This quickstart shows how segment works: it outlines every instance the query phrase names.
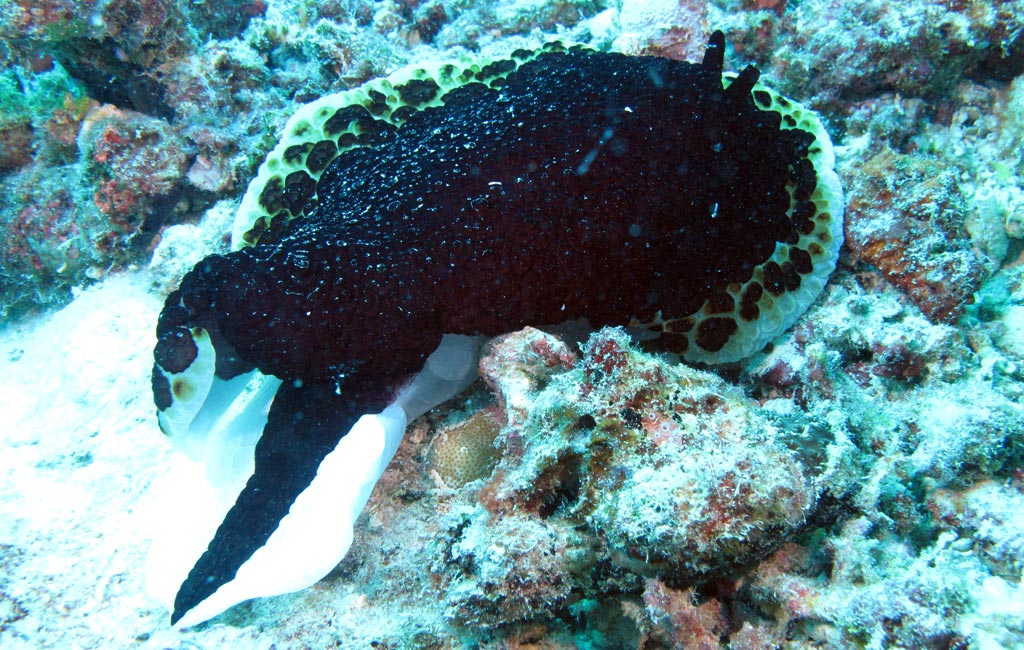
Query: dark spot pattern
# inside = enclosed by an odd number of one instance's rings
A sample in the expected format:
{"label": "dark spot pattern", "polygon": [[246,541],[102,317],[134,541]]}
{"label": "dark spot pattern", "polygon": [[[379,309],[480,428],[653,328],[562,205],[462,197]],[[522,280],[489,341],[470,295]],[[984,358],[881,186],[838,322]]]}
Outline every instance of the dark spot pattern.
{"label": "dark spot pattern", "polygon": [[341,133],[349,129],[350,124],[364,118],[370,118],[369,111],[364,107],[360,105],[350,105],[337,110],[324,124],[323,129],[325,134],[331,136]]}
{"label": "dark spot pattern", "polygon": [[179,399],[191,397],[191,388],[189,383],[181,379],[176,379],[171,382],[173,396]]}
{"label": "dark spot pattern", "polygon": [[281,205],[294,215],[301,214],[307,202],[316,190],[316,183],[306,171],[299,170],[289,174],[286,178],[281,200]]}
{"label": "dark spot pattern", "polygon": [[279,212],[284,207],[284,188],[283,183],[276,177],[271,179],[264,188],[259,198],[260,205],[268,212],[272,214]]}
{"label": "dark spot pattern", "polygon": [[515,69],[516,65],[514,61],[510,60],[496,61],[483,67],[475,76],[478,81],[486,81],[499,76],[505,75]]}
{"label": "dark spot pattern", "polygon": [[793,176],[797,185],[795,193],[795,197],[800,201],[806,201],[810,197],[817,185],[817,175],[810,161],[804,158],[793,161]]}
{"label": "dark spot pattern", "polygon": [[358,145],[357,136],[355,133],[349,132],[345,132],[338,136],[338,141],[337,141],[339,150],[345,150],[353,148]]}
{"label": "dark spot pattern", "polygon": [[370,147],[382,145],[394,137],[397,131],[396,127],[390,123],[383,120],[370,121],[360,122],[357,128],[358,134],[355,140],[357,144]]}
{"label": "dark spot pattern", "polygon": [[368,94],[369,102],[366,106],[367,110],[374,116],[382,116],[388,113],[389,107],[387,102],[387,98],[384,94],[377,90],[371,90]]}
{"label": "dark spot pattern", "polygon": [[781,268],[776,262],[772,261],[764,265],[763,269],[764,277],[764,289],[774,296],[778,296],[785,292],[785,282]]}
{"label": "dark spot pattern", "polygon": [[794,266],[790,261],[786,261],[781,266],[782,277],[784,285],[787,291],[796,291],[800,286],[801,280]]}
{"label": "dark spot pattern", "polygon": [[155,362],[167,371],[173,374],[181,373],[191,365],[198,355],[198,349],[190,331],[183,327],[176,327],[159,337],[157,345],[154,350]]}
{"label": "dark spot pattern", "polygon": [[740,310],[739,315],[742,320],[746,322],[752,322],[757,320],[760,316],[760,307],[756,304],[742,304]]}
{"label": "dark spot pattern", "polygon": [[396,87],[400,98],[405,104],[416,106],[428,103],[435,99],[440,91],[440,87],[437,82],[431,79],[422,80],[414,79],[402,86]]}
{"label": "dark spot pattern", "polygon": [[419,112],[420,108],[412,106],[401,106],[392,111],[392,120],[399,123],[403,122],[413,115]]}
{"label": "dark spot pattern", "polygon": [[306,155],[312,147],[312,143],[303,143],[288,147],[284,152],[283,159],[287,162],[294,165],[302,164]]}
{"label": "dark spot pattern", "polygon": [[723,289],[712,294],[708,301],[708,311],[713,314],[724,313],[730,313],[734,311],[735,307],[734,301],[732,296]]}
{"label": "dark spot pattern", "polygon": [[172,406],[173,402],[170,385],[164,374],[160,370],[159,365],[154,365],[152,372],[151,381],[155,404],[158,410],[162,411]]}
{"label": "dark spot pattern", "polygon": [[740,316],[744,321],[751,322],[757,319],[760,315],[760,309],[757,303],[763,294],[763,288],[758,282],[752,282],[745,287],[740,304]]}
{"label": "dark spot pattern", "polygon": [[338,148],[335,142],[328,140],[324,140],[319,142],[311,148],[306,163],[307,168],[314,173],[318,173],[322,171],[337,154]]}
{"label": "dark spot pattern", "polygon": [[707,319],[701,322],[698,326],[695,340],[696,344],[705,350],[714,352],[721,349],[728,341],[730,336],[735,333],[738,328],[736,321],[732,318],[716,318]]}
{"label": "dark spot pattern", "polygon": [[680,355],[685,354],[689,347],[689,338],[684,334],[673,332],[663,332],[660,337],[660,342],[664,347],[670,351]]}
{"label": "dark spot pattern", "polygon": [[813,262],[811,256],[808,252],[798,248],[791,248],[789,251],[789,258],[793,265],[793,267],[799,274],[808,274],[812,272],[813,268]]}

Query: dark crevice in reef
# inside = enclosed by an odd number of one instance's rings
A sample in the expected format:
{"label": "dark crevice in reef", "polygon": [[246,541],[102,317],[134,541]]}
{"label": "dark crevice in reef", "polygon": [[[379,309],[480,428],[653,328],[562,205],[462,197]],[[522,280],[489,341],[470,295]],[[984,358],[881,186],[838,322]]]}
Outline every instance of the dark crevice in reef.
{"label": "dark crevice in reef", "polygon": [[1024,33],[1020,33],[1013,42],[1005,46],[998,43],[993,43],[989,45],[983,58],[976,64],[966,71],[966,76],[972,80],[981,83],[992,81],[1007,83],[1024,73]]}
{"label": "dark crevice in reef", "polygon": [[57,54],[57,58],[68,74],[84,85],[89,96],[99,101],[171,121],[174,117],[174,109],[166,102],[166,88],[164,83],[141,67],[117,59],[117,45],[107,39],[98,43],[90,39],[82,39],[66,44],[66,51]]}

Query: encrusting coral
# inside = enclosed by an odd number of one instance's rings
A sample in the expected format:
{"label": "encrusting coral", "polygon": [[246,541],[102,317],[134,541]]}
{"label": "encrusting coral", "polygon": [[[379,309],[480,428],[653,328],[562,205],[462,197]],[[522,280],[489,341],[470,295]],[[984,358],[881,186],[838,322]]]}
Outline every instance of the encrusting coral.
{"label": "encrusting coral", "polygon": [[486,412],[481,411],[473,414],[467,419],[442,430],[434,436],[428,454],[428,464],[446,484],[461,485],[488,475],[498,459],[498,452],[494,444],[499,428],[493,417]]}

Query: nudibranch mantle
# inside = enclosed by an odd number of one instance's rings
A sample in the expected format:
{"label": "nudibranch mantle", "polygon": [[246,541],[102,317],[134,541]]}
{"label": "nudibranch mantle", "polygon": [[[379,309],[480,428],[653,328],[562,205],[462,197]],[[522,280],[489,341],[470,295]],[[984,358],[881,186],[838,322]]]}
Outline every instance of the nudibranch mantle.
{"label": "nudibranch mantle", "polygon": [[761,85],[753,66],[736,75],[723,73],[724,37],[716,31],[701,64],[600,52],[554,44],[498,60],[464,60],[408,68],[350,91],[323,98],[298,110],[243,198],[234,227],[233,252],[203,259],[168,297],[157,327],[153,389],[162,429],[201,457],[214,438],[222,448],[237,439],[252,460],[241,469],[247,478],[206,547],[198,550],[174,599],[173,624],[195,625],[246,599],[301,589],[323,577],[349,550],[353,524],[412,418],[461,391],[475,376],[476,337],[586,317],[592,325],[646,326],[658,333],[664,346],[690,361],[720,363],[747,357],[790,326],[816,297],[834,268],[842,240],[843,197],[828,136],[815,114]]}

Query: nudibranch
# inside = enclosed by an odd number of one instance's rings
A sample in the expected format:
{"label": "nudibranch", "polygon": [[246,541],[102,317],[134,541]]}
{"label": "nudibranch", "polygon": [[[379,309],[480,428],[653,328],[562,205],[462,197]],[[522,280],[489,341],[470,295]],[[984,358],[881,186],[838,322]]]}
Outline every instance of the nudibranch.
{"label": "nudibranch", "polygon": [[295,591],[315,583],[336,565],[351,546],[353,523],[399,443],[408,421],[463,389],[474,377],[477,337],[586,317],[591,325],[644,326],[660,334],[663,345],[689,362],[722,363],[750,356],[793,323],[819,293],[835,265],[842,238],[843,198],[829,138],[814,113],[760,84],[754,66],[737,74],[723,73],[724,37],[716,31],[700,64],[551,44],[496,60],[463,60],[408,67],[388,77],[305,105],[291,120],[242,200],[234,227],[232,252],[201,260],[167,299],[158,323],[152,384],[161,428],[186,446],[201,447],[210,436],[253,448],[245,481],[174,597],[172,623],[194,625],[250,598]]}

